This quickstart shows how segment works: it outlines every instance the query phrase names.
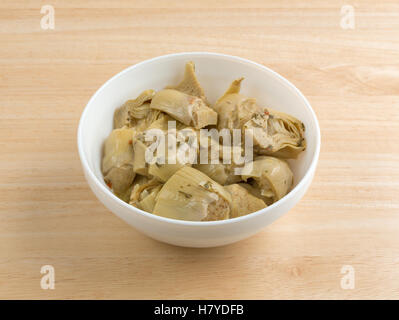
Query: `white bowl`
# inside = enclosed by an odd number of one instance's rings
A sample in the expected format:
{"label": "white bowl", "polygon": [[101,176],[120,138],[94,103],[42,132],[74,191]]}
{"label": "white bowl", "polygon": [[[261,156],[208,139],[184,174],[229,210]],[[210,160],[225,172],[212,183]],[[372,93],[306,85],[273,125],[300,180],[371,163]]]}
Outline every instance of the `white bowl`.
{"label": "white bowl", "polygon": [[[213,247],[232,243],[253,235],[289,211],[303,196],[311,183],[317,164],[320,147],[320,131],[317,119],[308,101],[296,87],[277,73],[259,64],[242,58],[221,54],[201,52],[191,52],[161,56],[139,63],[124,70],[106,82],[92,97],[84,110],[80,120],[78,131],[78,148],[85,176],[92,190],[99,200],[111,211],[136,229],[153,238],[171,244],[190,247]],[[260,104],[288,113],[302,120],[306,128],[307,148],[296,161],[291,161],[294,177],[294,187],[285,197],[263,210],[241,217],[228,220],[207,222],[191,222],[160,217],[133,207],[116,197],[105,184],[100,168],[103,142],[112,130],[114,110],[127,100],[135,97],[145,89],[159,90],[167,85],[179,82],[183,75],[185,63],[190,60],[195,62],[197,75],[210,102],[214,102],[226,89],[233,80],[243,76],[242,93],[256,98]]]}

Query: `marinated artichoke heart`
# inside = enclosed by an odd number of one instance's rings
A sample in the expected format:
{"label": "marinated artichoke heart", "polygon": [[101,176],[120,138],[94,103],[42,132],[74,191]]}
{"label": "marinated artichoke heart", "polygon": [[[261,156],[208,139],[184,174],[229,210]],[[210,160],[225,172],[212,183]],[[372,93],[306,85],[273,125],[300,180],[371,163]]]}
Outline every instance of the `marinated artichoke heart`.
{"label": "marinated artichoke heart", "polygon": [[[200,146],[202,147],[207,144],[208,146],[208,159],[207,163],[201,163],[193,165],[193,167],[201,171],[220,184],[225,185],[235,183],[241,181],[242,179],[240,174],[236,174],[235,168],[244,166],[243,165],[234,163],[235,155],[241,156],[243,152],[242,146],[225,146],[218,141],[209,136],[206,136],[200,133],[198,136],[200,142]],[[215,150],[218,151],[216,154],[212,155],[212,147],[217,147]],[[227,163],[223,163],[223,159],[228,159],[226,157],[230,157],[230,161]],[[217,161],[213,162],[213,159]],[[206,142],[205,140],[209,140]]]}
{"label": "marinated artichoke heart", "polygon": [[266,205],[264,201],[258,198],[253,195],[246,189],[238,184],[232,184],[224,187],[231,195],[232,199],[232,203],[230,215],[230,218],[233,218],[249,214],[250,213],[255,212],[262,209],[266,207]]}
{"label": "marinated artichoke heart", "polygon": [[151,100],[156,91],[152,90],[145,90],[135,99],[126,101],[122,106],[115,111],[114,116],[114,128],[121,128],[125,126],[130,127],[134,125],[135,119],[142,119],[148,116],[150,110],[149,105],[147,102]]}
{"label": "marinated artichoke heart", "polygon": [[175,219],[193,221],[211,221],[229,219],[231,201],[232,201],[230,193],[217,183],[201,172],[193,168],[185,166],[176,172],[164,185],[158,194],[153,213],[157,215]]}
{"label": "marinated artichoke heart", "polygon": [[294,117],[271,109],[259,106],[254,98],[249,98],[239,93],[243,77],[232,83],[226,92],[216,103],[214,108],[219,114],[218,128],[241,129],[244,131],[249,128],[248,133],[252,134],[253,141],[256,152],[263,155],[271,155],[286,158],[296,158],[299,153],[305,149],[306,145],[304,137],[304,124]]}
{"label": "marinated artichoke heart", "polygon": [[234,170],[236,166],[233,164],[224,164],[221,162],[217,163],[199,164],[194,164],[192,167],[202,172],[220,184],[224,186],[225,185],[231,184],[242,180],[240,173],[236,175]]}
{"label": "marinated artichoke heart", "polygon": [[146,144],[139,139],[135,139],[133,143],[133,171],[138,174],[146,176],[148,175],[148,163],[146,162],[145,155],[147,148]]}
{"label": "marinated artichoke heart", "polygon": [[[172,143],[176,143],[175,133],[169,134],[167,122],[173,119],[166,114],[162,114],[159,119],[155,121],[146,130],[157,129],[161,131],[165,138],[164,145],[165,155],[159,155],[157,149],[153,154],[155,158],[153,163],[148,163],[145,158],[145,154],[150,144],[154,143],[154,141],[146,141],[145,136],[150,131],[146,131],[137,135],[133,144],[134,154],[134,160],[133,165],[134,171],[138,174],[150,177],[153,177],[161,182],[165,182],[177,171],[182,167],[186,165],[191,167],[191,163],[183,163],[179,162],[179,157],[173,152],[169,152],[168,147],[168,139],[174,138]],[[181,128],[188,129],[185,125],[178,124],[175,132],[180,132]]]}
{"label": "marinated artichoke heart", "polygon": [[222,185],[226,185],[242,181],[242,178],[240,174],[235,174],[234,170],[237,166],[233,164],[228,164],[219,163],[215,164],[197,164],[193,166],[193,167],[207,175],[212,179]]}
{"label": "marinated artichoke heart", "polygon": [[114,191],[114,194],[123,201],[127,203],[129,203],[130,199],[131,192],[133,188],[133,184],[126,189],[126,190],[121,193],[118,193]]}
{"label": "marinated artichoke heart", "polygon": [[185,93],[189,95],[198,97],[202,99],[208,106],[209,104],[206,98],[204,91],[199,82],[196,76],[195,71],[195,66],[194,62],[190,61],[188,63],[187,61],[185,68],[185,72],[183,80],[176,86],[169,86],[165,88],[168,89],[174,89],[181,92]]}
{"label": "marinated artichoke heart", "polygon": [[134,185],[131,192],[130,197],[129,204],[130,204],[140,209],[144,210],[151,213],[155,205],[155,200],[158,193],[162,189],[162,184],[158,181],[154,179],[150,179],[144,176],[137,176],[134,181]]}
{"label": "marinated artichoke heart", "polygon": [[151,102],[150,109],[160,110],[186,125],[191,125],[197,129],[199,129],[209,125],[216,125],[217,121],[217,113],[206,105],[202,99],[173,89],[165,89],[156,93]]}
{"label": "marinated artichoke heart", "polygon": [[145,154],[148,147],[154,141],[146,141],[145,137],[148,131],[146,130],[156,129],[166,133],[168,128],[168,121],[173,120],[173,119],[164,113],[160,113],[151,123],[147,125],[145,131],[139,132],[136,131],[133,141],[133,168],[134,172],[141,175],[148,176],[149,174],[149,165],[145,158]]}
{"label": "marinated artichoke heart", "polygon": [[[252,195],[262,200],[267,204],[265,205],[269,205],[273,203],[273,201],[272,197],[266,197],[261,194],[261,190],[258,187],[255,181],[251,180],[247,182],[239,182],[238,185],[244,188]],[[248,183],[251,182],[252,184]]]}
{"label": "marinated artichoke heart", "polygon": [[180,169],[184,166],[189,164],[182,164],[178,162],[174,163],[175,164],[167,162],[164,164],[160,164],[156,163],[149,165],[149,172],[148,170],[149,175],[154,177],[158,180],[162,182],[165,182],[172,176]]}
{"label": "marinated artichoke heart", "polygon": [[288,193],[292,186],[293,182],[293,174],[287,163],[283,160],[274,157],[266,156],[262,156],[257,158],[251,163],[246,164],[243,169],[242,178],[246,181],[249,179],[253,179],[254,183],[260,190],[263,197],[270,198],[274,202],[280,199]]}
{"label": "marinated artichoke heart", "polygon": [[161,157],[157,157],[157,161],[154,163],[149,165],[149,169],[148,171],[149,175],[153,177],[161,182],[165,182],[172,176],[180,169],[184,166],[191,166],[191,163],[181,163],[179,157],[175,155],[174,156],[170,155],[166,147],[166,158],[161,160]]}
{"label": "marinated artichoke heart", "polygon": [[123,128],[113,130],[105,142],[104,149],[104,156],[102,162],[102,170],[105,182],[110,186],[117,195],[123,194],[131,185],[135,176],[133,169],[133,153],[132,142],[133,130],[131,129]]}
{"label": "marinated artichoke heart", "polygon": [[244,129],[252,129],[255,150],[258,154],[265,155],[270,155],[283,158],[296,158],[306,147],[306,143],[304,137],[304,125],[297,119],[287,114],[273,110],[269,108],[262,112],[254,114],[251,120],[250,120],[244,125]]}
{"label": "marinated artichoke heart", "polygon": [[249,121],[256,112],[260,112],[261,108],[256,105],[256,99],[247,97],[239,93],[240,91],[241,83],[244,78],[241,78],[234,81],[233,82],[221,98],[218,99],[214,107],[215,111],[218,113],[218,129],[221,130],[225,128],[230,129],[241,129],[246,122]]}

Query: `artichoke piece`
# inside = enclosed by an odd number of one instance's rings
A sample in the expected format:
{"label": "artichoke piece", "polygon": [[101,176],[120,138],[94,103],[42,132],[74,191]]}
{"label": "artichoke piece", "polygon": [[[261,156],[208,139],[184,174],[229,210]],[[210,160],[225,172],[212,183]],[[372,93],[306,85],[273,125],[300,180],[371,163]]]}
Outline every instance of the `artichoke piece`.
{"label": "artichoke piece", "polygon": [[131,108],[129,115],[132,117],[130,118],[138,119],[142,119],[146,118],[149,114],[151,110],[150,107],[150,102],[146,102],[141,105],[136,107],[137,108]]}
{"label": "artichoke piece", "polygon": [[305,149],[306,145],[304,137],[304,127],[303,123],[294,117],[284,113],[260,106],[256,103],[256,99],[247,97],[239,93],[243,77],[234,81],[222,97],[218,99],[214,108],[218,113],[219,120],[218,127],[220,130],[224,128],[245,130],[252,129],[254,147],[256,152],[263,155],[271,155],[286,158],[296,158],[299,153]]}
{"label": "artichoke piece", "polygon": [[[148,164],[145,158],[145,154],[147,149],[151,144],[155,142],[155,136],[153,141],[147,141],[145,140],[148,130],[160,130],[166,134],[168,127],[168,121],[172,120],[172,118],[165,114],[161,113],[158,118],[158,119],[154,121],[147,127],[146,131],[137,134],[133,143],[134,156],[133,163],[133,168],[135,172],[141,175],[147,176],[152,173],[149,173],[149,167],[153,165]],[[156,175],[157,171],[156,169],[152,168],[153,173]],[[160,181],[164,181],[161,178]],[[160,173],[164,177],[165,173],[163,175]]]}
{"label": "artichoke piece", "polygon": [[294,117],[287,114],[270,109],[265,108],[263,112],[257,113],[244,125],[244,129],[253,129],[253,139],[256,153],[263,155],[271,155],[284,158],[296,158],[306,147],[306,142],[304,138],[304,127],[303,123]]}
{"label": "artichoke piece", "polygon": [[133,182],[133,187],[131,191],[129,202],[130,204],[135,205],[139,200],[141,192],[150,185],[153,183],[149,184],[150,180],[147,176],[137,175],[136,176]]}
{"label": "artichoke piece", "polygon": [[208,106],[209,104],[205,96],[204,91],[199,82],[196,76],[195,71],[195,66],[194,62],[190,61],[188,63],[187,61],[185,68],[185,72],[183,80],[176,86],[169,86],[165,88],[168,89],[174,89],[192,96],[195,96],[201,98]]}
{"label": "artichoke piece", "polygon": [[132,137],[134,132],[131,128],[114,129],[106,140],[104,146],[104,154],[103,158],[102,167],[103,174],[107,174],[113,167],[120,167],[124,165],[128,164],[132,165],[133,161]]}
{"label": "artichoke piece", "polygon": [[156,203],[156,198],[158,194],[162,187],[162,185],[159,185],[154,187],[148,188],[142,192],[142,199],[138,203],[139,208],[145,211],[152,213]]}
{"label": "artichoke piece", "polygon": [[[135,118],[131,117],[132,121],[130,121],[130,124],[121,128],[129,128],[133,130],[133,140],[135,140],[137,136],[141,134],[146,130],[163,122],[163,120],[167,115],[158,110],[150,109],[150,103],[146,102],[136,110],[138,113],[142,113],[142,115],[136,114],[138,116],[143,116],[143,118]],[[148,112],[144,112],[144,108],[149,110]],[[144,113],[146,115],[144,118]]]}
{"label": "artichoke piece", "polygon": [[[133,188],[133,184],[131,184],[127,189],[120,193],[114,191],[114,194],[123,201],[127,203],[129,203],[130,199],[131,192]],[[133,180],[134,182],[134,179]]]}
{"label": "artichoke piece", "polygon": [[[208,145],[208,161],[193,165],[193,167],[208,175],[210,178],[223,185],[233,184],[242,180],[241,176],[238,172],[236,175],[235,169],[244,165],[235,163],[235,156],[241,156],[243,152],[242,146],[230,145],[224,145],[213,137],[205,135],[200,132],[198,136],[200,144],[200,149],[204,149],[204,145]],[[212,148],[218,152],[213,153]],[[213,163],[214,159],[218,163]],[[200,157],[200,162],[203,161]],[[230,159],[230,161],[226,160]]]}
{"label": "artichoke piece", "polygon": [[133,165],[133,157],[132,140],[133,130],[124,128],[122,129],[117,129],[113,130],[105,142],[104,149],[104,154],[102,164],[102,170],[105,182],[111,187],[116,194],[123,194],[131,185],[135,175],[132,165]]}
{"label": "artichoke piece", "polygon": [[146,176],[148,175],[148,164],[145,159],[145,154],[147,147],[141,140],[137,139],[136,139],[133,144],[133,149],[134,153],[133,160],[132,166],[133,164],[133,171],[138,174]]}
{"label": "artichoke piece", "polygon": [[249,183],[245,182],[241,182],[237,184],[244,188],[249,192],[249,193],[257,198],[261,199],[268,205],[272,204],[273,202],[272,198],[270,197],[266,197],[261,194],[261,191],[257,185],[256,182],[252,181],[251,181],[254,185],[254,186]]}
{"label": "artichoke piece", "polygon": [[173,164],[169,163],[161,164],[156,163],[148,165],[150,166],[148,171],[149,175],[154,177],[160,181],[165,182],[172,176],[181,168],[186,165],[179,163]]}
{"label": "artichoke piece", "polygon": [[245,215],[262,209],[266,207],[266,205],[264,201],[254,196],[247,190],[243,187],[238,184],[233,184],[225,187],[226,190],[231,194],[232,200],[232,205],[231,209],[230,218],[233,218]]}
{"label": "artichoke piece", "polygon": [[146,130],[157,129],[159,129],[163,131],[167,131],[168,129],[168,121],[174,121],[174,119],[168,115],[158,110],[153,109],[150,111],[154,112],[158,112],[159,113],[157,117],[150,122],[147,127]]}
{"label": "artichoke piece", "polygon": [[135,176],[135,174],[131,165],[124,165],[120,167],[114,167],[104,176],[104,180],[108,186],[112,188],[114,193],[119,197],[122,196],[131,185]]}
{"label": "artichoke piece", "polygon": [[142,119],[147,116],[150,109],[148,104],[145,104],[145,102],[150,101],[155,93],[155,90],[145,90],[135,99],[126,101],[122,106],[115,111],[114,116],[114,128],[121,128],[124,126],[132,126],[135,118],[138,119]]}
{"label": "artichoke piece", "polygon": [[157,215],[175,219],[193,221],[206,221],[223,220],[229,218],[231,202],[231,197],[230,193],[217,183],[201,172],[193,168],[185,166],[176,172],[164,185],[158,195],[156,203],[154,208],[153,213]]}
{"label": "artichoke piece", "polygon": [[261,109],[260,107],[256,105],[256,99],[247,97],[239,93],[240,91],[241,83],[244,78],[239,78],[241,79],[234,80],[222,97],[218,99],[214,107],[215,111],[218,113],[218,129],[220,130],[225,128],[232,129],[241,129],[246,122],[251,119],[253,115]]}
{"label": "artichoke piece", "polygon": [[[162,125],[165,121],[165,117],[169,117],[166,114],[161,112],[162,111],[150,109],[150,103],[145,103],[139,108],[143,107],[145,107],[149,109],[149,111],[146,116],[140,119],[137,118],[132,126],[138,134],[139,134],[162,123]],[[144,111],[139,111],[137,112],[142,112],[144,115]],[[137,116],[139,116],[138,113]]]}
{"label": "artichoke piece", "polygon": [[280,199],[288,193],[292,186],[293,182],[293,174],[288,164],[283,160],[274,157],[262,156],[263,157],[256,158],[255,161],[246,164],[243,169],[242,178],[246,181],[251,178],[254,180],[255,184],[261,191],[261,195],[272,200],[274,202]]}
{"label": "artichoke piece", "polygon": [[223,164],[217,163],[219,164],[197,164],[193,166],[196,169],[202,172],[217,182],[222,185],[225,185],[228,178],[229,174]]}
{"label": "artichoke piece", "polygon": [[129,203],[134,206],[138,208],[146,211],[151,213],[155,205],[155,201],[156,197],[162,186],[159,182],[154,179],[149,179],[143,176],[138,176],[134,182],[132,191],[131,191]]}
{"label": "artichoke piece", "polygon": [[[175,160],[173,164],[168,157],[169,152],[167,148],[169,136],[168,133],[168,122],[174,119],[166,114],[162,113],[157,120],[154,121],[147,129],[147,130],[137,135],[133,144],[134,154],[134,159],[133,166],[136,173],[146,176],[152,176],[158,179],[159,181],[164,182],[184,165]],[[157,141],[158,138],[155,136],[146,141],[146,136],[150,131],[155,129],[160,130],[164,135],[165,141],[160,140],[159,143],[165,143],[164,147],[165,149],[165,155],[161,154],[158,154],[158,147],[153,154],[158,163],[147,163],[145,156],[146,151],[149,146]],[[177,127],[181,127],[179,124]]]}
{"label": "artichoke piece", "polygon": [[218,164],[197,164],[193,166],[193,167],[202,172],[220,184],[225,185],[234,183],[238,182],[242,180],[241,175],[234,174],[234,166],[231,164],[216,163]]}
{"label": "artichoke piece", "polygon": [[[165,154],[158,154],[158,149],[155,155],[158,160],[154,163],[150,164],[148,172],[150,176],[152,176],[162,182],[166,182],[169,178],[181,168],[186,165],[190,167],[192,163],[195,163],[198,152],[198,146],[196,142],[191,139],[197,139],[199,131],[195,131],[193,128],[187,127],[180,129],[182,125],[177,125],[176,130],[172,129],[170,131],[165,129],[163,130],[165,135],[164,148]],[[182,143],[184,143],[186,147],[192,148],[190,156],[189,150],[177,150],[180,148]],[[182,134],[184,131],[186,135]],[[190,135],[187,136],[188,132]]]}
{"label": "artichoke piece", "polygon": [[206,105],[200,98],[172,89],[165,89],[156,93],[151,102],[150,108],[162,111],[168,114],[175,119],[187,125],[192,125],[197,129],[199,129],[209,125],[215,125],[217,122],[217,113]]}

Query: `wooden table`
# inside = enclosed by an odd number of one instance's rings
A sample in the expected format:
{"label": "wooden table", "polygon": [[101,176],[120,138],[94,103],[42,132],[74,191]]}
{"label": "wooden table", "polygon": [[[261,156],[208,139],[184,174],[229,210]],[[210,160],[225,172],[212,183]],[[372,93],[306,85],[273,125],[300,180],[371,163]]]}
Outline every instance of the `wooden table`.
{"label": "wooden table", "polygon": [[[45,14],[39,11],[46,1],[2,1],[0,8],[0,298],[74,298],[115,299],[154,298],[201,299],[226,298],[265,299],[288,298],[312,299],[399,298],[399,4],[397,0],[373,1],[269,1],[261,0],[246,2],[235,0],[205,1],[121,1],[51,1],[55,11],[55,29],[42,30],[40,21]],[[89,98],[107,79],[128,66],[155,56],[182,51],[212,51],[241,56],[266,65],[292,81],[309,99],[320,121],[322,140],[320,160],[314,181],[305,197],[291,212],[251,238],[232,245],[211,249],[188,249],[163,244],[144,236],[109,212],[93,195],[84,179],[77,151],[76,134],[79,117]],[[55,290],[42,290],[40,269],[45,264],[55,268]],[[355,29],[348,28],[348,8],[341,9],[345,3],[354,7]],[[354,288],[350,289],[342,277],[354,275]]]}

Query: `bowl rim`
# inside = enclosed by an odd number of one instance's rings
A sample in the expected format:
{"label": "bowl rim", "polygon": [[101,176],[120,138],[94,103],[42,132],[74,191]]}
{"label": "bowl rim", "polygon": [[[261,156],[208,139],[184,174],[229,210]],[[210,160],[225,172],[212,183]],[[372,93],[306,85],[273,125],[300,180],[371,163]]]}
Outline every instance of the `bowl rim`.
{"label": "bowl rim", "polygon": [[[321,137],[319,124],[315,113],[309,102],[299,89],[284,77],[267,67],[259,63],[243,58],[236,56],[219,53],[209,52],[197,52],[186,52],[167,54],[151,58],[130,66],[121,71],[109,79],[91,96],[82,113],[79,122],[77,133],[78,152],[83,168],[90,178],[102,192],[106,196],[121,206],[126,208],[133,213],[138,213],[143,216],[163,222],[171,223],[176,225],[195,226],[208,227],[212,226],[238,223],[245,220],[250,219],[262,214],[266,214],[274,208],[288,202],[301,189],[312,176],[316,168],[320,151]],[[215,221],[187,221],[163,217],[144,211],[125,202],[120,199],[101,183],[90,167],[83,148],[83,123],[87,116],[89,107],[95,99],[110,83],[124,74],[142,65],[156,61],[176,57],[186,56],[190,57],[199,55],[206,56],[213,58],[226,59],[251,65],[263,71],[269,72],[279,81],[284,83],[288,89],[292,91],[300,97],[305,103],[306,108],[310,111],[312,119],[315,124],[316,140],[316,145],[314,154],[312,158],[311,163],[305,174],[296,186],[285,196],[271,205],[258,211],[239,217]]]}

